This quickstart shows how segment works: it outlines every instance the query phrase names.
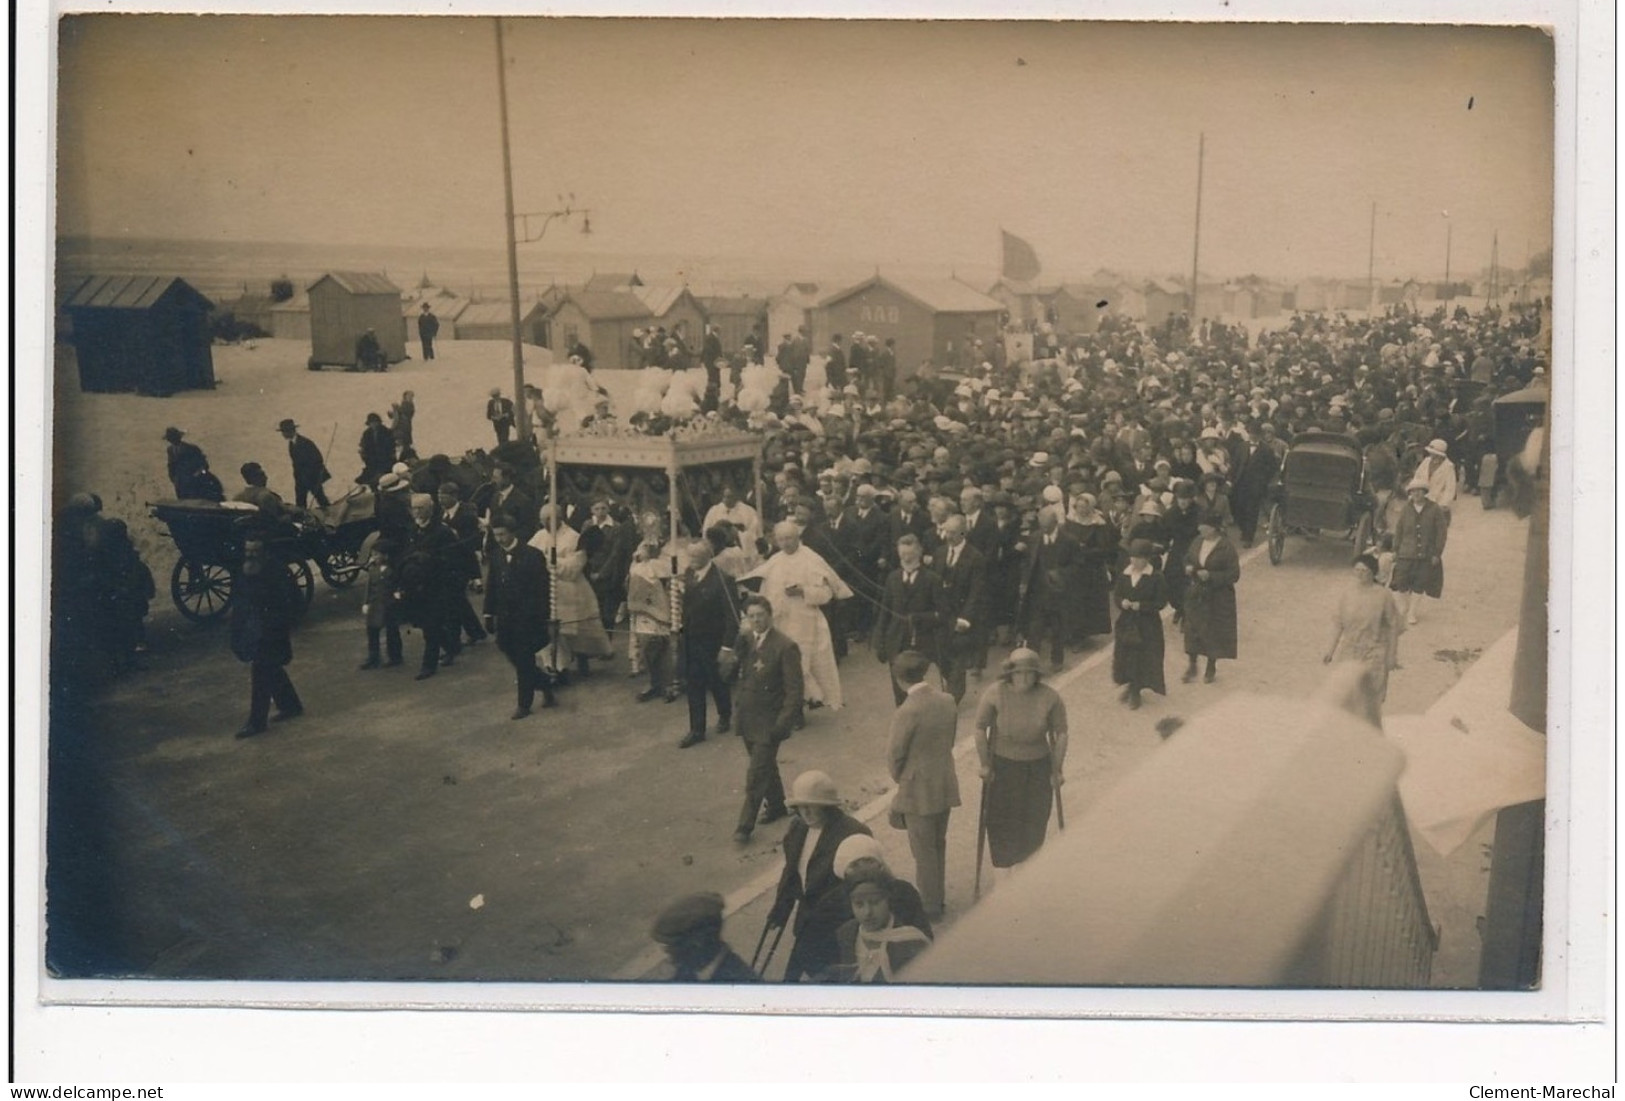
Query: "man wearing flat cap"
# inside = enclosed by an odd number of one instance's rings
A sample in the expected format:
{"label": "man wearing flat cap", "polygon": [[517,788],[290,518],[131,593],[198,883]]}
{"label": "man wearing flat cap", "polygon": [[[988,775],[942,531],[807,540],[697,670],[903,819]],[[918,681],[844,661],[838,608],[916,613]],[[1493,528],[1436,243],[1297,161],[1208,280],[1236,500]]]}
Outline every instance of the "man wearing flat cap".
{"label": "man wearing flat cap", "polygon": [[312,497],[319,506],[326,507],[329,503],[322,485],[331,478],[320,450],[314,442],[298,433],[295,421],[289,417],[279,423],[278,430],[289,442],[289,450],[295,486],[295,504],[303,510]]}
{"label": "man wearing flat cap", "polygon": [[758,975],[722,940],[724,902],[721,896],[712,891],[684,896],[667,905],[656,917],[651,936],[663,948],[672,967],[668,982],[749,983],[758,982]]}

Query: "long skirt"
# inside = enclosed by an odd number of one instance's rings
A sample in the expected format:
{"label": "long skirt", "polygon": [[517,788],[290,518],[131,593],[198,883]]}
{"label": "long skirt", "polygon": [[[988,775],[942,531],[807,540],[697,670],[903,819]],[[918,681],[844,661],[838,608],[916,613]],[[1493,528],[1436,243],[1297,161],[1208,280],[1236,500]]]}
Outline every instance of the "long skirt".
{"label": "long skirt", "polygon": [[1441,597],[1444,578],[1444,570],[1442,562],[1435,564],[1426,559],[1399,558],[1395,560],[1391,588],[1397,592],[1418,592],[1436,599]]}
{"label": "long skirt", "polygon": [[1161,618],[1156,612],[1125,612],[1118,617],[1115,630],[1112,669],[1113,683],[1127,686],[1134,690],[1151,690],[1163,695],[1167,694],[1164,672],[1165,644]]}
{"label": "long skirt", "polygon": [[1029,858],[1040,848],[1045,838],[1054,797],[1051,779],[1052,765],[1048,757],[1032,760],[1015,760],[993,754],[993,776],[988,796],[986,826],[992,865],[999,868],[1008,868]]}

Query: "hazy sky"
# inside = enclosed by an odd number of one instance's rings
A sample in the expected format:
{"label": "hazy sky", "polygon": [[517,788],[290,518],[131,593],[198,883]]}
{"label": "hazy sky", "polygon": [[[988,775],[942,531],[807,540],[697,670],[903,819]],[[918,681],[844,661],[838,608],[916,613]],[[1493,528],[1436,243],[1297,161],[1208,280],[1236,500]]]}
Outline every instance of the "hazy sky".
{"label": "hazy sky", "polygon": [[[1552,182],[1552,46],[1541,32],[1517,29],[1003,23],[846,23],[524,19],[505,21],[517,207],[546,210],[563,191],[594,209],[592,238],[553,230],[543,248],[759,256],[796,264],[838,258],[883,264],[994,266],[1000,226],[1031,240],[1049,274],[1084,274],[1099,266],[1173,274],[1190,268],[1198,133],[1206,131],[1202,258],[1205,273],[1365,274],[1371,204],[1376,201],[1378,276],[1442,275],[1449,211],[1456,273],[1486,265],[1496,228],[1505,265],[1550,245]],[[61,22],[58,233],[502,247],[502,199],[494,36],[491,19],[83,15]]]}

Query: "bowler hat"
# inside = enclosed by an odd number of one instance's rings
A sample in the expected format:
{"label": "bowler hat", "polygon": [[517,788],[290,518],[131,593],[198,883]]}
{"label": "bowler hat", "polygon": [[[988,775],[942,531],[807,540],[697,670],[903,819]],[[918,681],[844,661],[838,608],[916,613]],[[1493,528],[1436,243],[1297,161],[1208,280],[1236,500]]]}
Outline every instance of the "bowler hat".
{"label": "bowler hat", "polygon": [[283,418],[278,425],[278,431],[284,431],[295,430],[299,427],[292,418]]}
{"label": "bowler hat", "polygon": [[1149,539],[1134,539],[1128,544],[1127,553],[1130,557],[1149,559],[1154,556],[1154,547]]}
{"label": "bowler hat", "polygon": [[164,431],[163,438],[171,442],[177,442],[181,440],[184,434],[181,430],[175,427],[169,427]]}

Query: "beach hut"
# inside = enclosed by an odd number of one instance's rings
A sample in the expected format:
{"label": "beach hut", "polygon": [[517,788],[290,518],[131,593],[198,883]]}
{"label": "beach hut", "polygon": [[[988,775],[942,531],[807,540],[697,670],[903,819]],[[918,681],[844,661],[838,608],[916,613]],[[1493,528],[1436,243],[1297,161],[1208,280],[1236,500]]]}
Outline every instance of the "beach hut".
{"label": "beach hut", "polygon": [[401,289],[381,273],[328,272],[306,288],[310,305],[312,354],[307,364],[313,368],[328,365],[354,365],[356,340],[369,328],[373,329],[387,361],[394,364],[406,358],[406,325],[402,313]]}
{"label": "beach hut", "polygon": [[270,335],[275,338],[307,341],[311,340],[311,314],[309,297],[302,288],[290,299],[273,304],[268,311],[270,320]]}
{"label": "beach hut", "polygon": [[811,312],[818,303],[819,284],[813,282],[794,282],[787,285],[782,293],[768,298],[768,308],[769,354],[775,349],[784,336],[793,334],[804,327],[811,333]]}
{"label": "beach hut", "polygon": [[170,276],[92,276],[84,278],[66,297],[64,308],[70,321],[82,391],[91,392],[132,392],[162,396],[184,390],[214,387],[209,314],[214,304],[182,279]]}
{"label": "beach hut", "polygon": [[1115,286],[1086,283],[1067,283],[1058,287],[1048,300],[1048,307],[1054,318],[1054,323],[1059,331],[1071,334],[1092,334],[1098,330],[1101,320],[1108,313],[1123,312]]}
{"label": "beach hut", "polygon": [[[474,303],[464,306],[457,316],[453,326],[455,340],[491,340],[512,341],[512,321],[511,304],[506,301]],[[548,312],[540,301],[521,302],[520,326],[521,342],[541,346]]]}
{"label": "beach hut", "polygon": [[696,353],[700,349],[704,325],[708,317],[699,301],[685,285],[643,285],[633,287],[630,293],[644,303],[650,314],[654,325],[664,327],[668,334],[679,333],[689,348]]}
{"label": "beach hut", "polygon": [[712,296],[697,299],[709,323],[717,330],[724,350],[731,353],[741,347],[746,337],[755,331],[763,343],[764,352],[772,352],[773,345],[767,342],[768,304],[766,298],[743,296]]}
{"label": "beach hut", "polygon": [[626,292],[645,284],[635,271],[630,273],[594,273],[588,280],[582,289],[591,292]]}
{"label": "beach hut", "polygon": [[1044,322],[1049,318],[1045,316],[1046,308],[1059,287],[1041,287],[1024,279],[1001,278],[988,289],[988,297],[1003,303],[1013,325],[1026,325],[1030,322]]}
{"label": "beach hut", "polygon": [[1004,305],[956,279],[904,279],[878,275],[826,297],[813,313],[811,346],[815,353],[826,348],[833,332],[848,337],[855,331],[895,340],[899,379],[910,377],[921,363],[928,360],[941,367],[963,367],[971,364],[979,340],[988,356],[1000,334],[999,321]]}
{"label": "beach hut", "polygon": [[1183,284],[1170,280],[1147,280],[1143,286],[1144,304],[1143,319],[1150,325],[1160,325],[1172,315],[1189,312],[1189,297]]}
{"label": "beach hut", "polygon": [[594,353],[594,369],[623,369],[632,365],[631,348],[634,328],[650,327],[654,324],[650,310],[638,297],[626,292],[595,292],[583,290],[566,292],[547,320],[549,347],[563,355],[578,339]]}

